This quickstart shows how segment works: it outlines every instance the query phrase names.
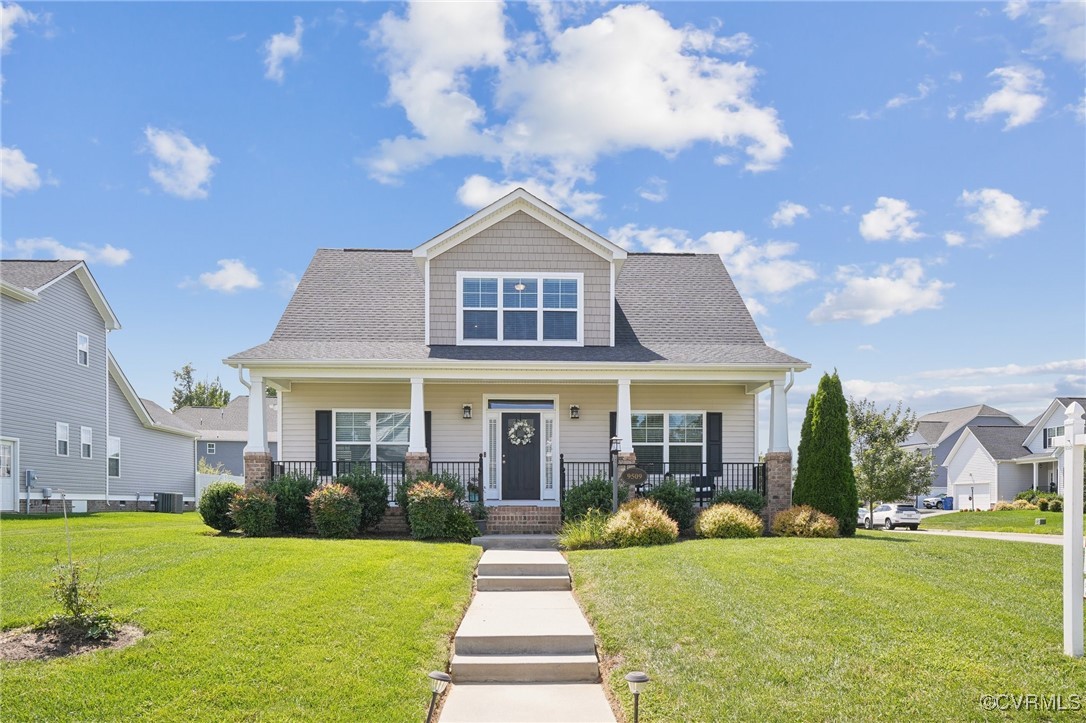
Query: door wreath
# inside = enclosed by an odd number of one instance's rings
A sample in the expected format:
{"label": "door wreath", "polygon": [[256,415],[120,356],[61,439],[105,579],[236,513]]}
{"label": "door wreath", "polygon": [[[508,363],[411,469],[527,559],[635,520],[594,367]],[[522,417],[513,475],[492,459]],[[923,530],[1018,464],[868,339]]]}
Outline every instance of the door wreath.
{"label": "door wreath", "polygon": [[521,446],[530,444],[535,434],[535,429],[528,420],[521,419],[517,421],[509,427],[507,434],[510,443],[516,446]]}

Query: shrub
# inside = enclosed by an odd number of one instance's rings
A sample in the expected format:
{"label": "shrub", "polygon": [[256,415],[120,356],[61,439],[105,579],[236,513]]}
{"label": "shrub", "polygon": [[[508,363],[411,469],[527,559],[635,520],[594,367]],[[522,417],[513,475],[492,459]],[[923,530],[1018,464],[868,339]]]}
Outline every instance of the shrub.
{"label": "shrub", "polygon": [[269,536],[276,531],[276,504],[274,495],[258,487],[239,490],[230,503],[230,514],[237,526],[247,537],[262,537]]}
{"label": "shrub", "polygon": [[838,521],[831,516],[821,512],[808,505],[799,505],[780,512],[773,518],[772,529],[774,535],[792,537],[825,538],[837,537],[839,533]]}
{"label": "shrub", "polygon": [[999,501],[995,503],[993,510],[996,511],[1005,511],[1019,509],[1013,503],[1006,501]]}
{"label": "shrub", "polygon": [[378,526],[388,508],[389,488],[383,477],[369,470],[358,470],[350,474],[339,477],[337,481],[354,492],[361,506],[359,531],[364,532]]}
{"label": "shrub", "polygon": [[280,532],[298,534],[308,532],[311,522],[309,505],[307,498],[317,487],[316,482],[310,477],[297,473],[291,473],[280,476],[265,484],[264,489],[274,496],[276,501],[276,526]]}
{"label": "shrub", "polygon": [[1025,500],[1016,500],[1012,503],[1012,508],[1016,510],[1036,510],[1039,508],[1035,505],[1030,503]]}
{"label": "shrub", "polygon": [[416,540],[444,538],[446,531],[446,524],[449,517],[458,506],[454,501],[454,493],[444,485],[428,481],[417,481],[409,488],[407,505],[407,516],[412,535]]}
{"label": "shrub", "polygon": [[230,505],[235,495],[242,490],[241,486],[232,482],[216,482],[207,486],[202,493],[198,506],[199,512],[206,525],[222,532],[228,532],[236,528],[237,524],[230,515]]}
{"label": "shrub", "polygon": [[[411,489],[418,484],[426,482],[438,485],[445,488],[451,492],[453,501],[459,503],[463,501],[465,496],[465,490],[457,475],[448,471],[437,473],[425,473],[413,476],[403,482],[397,490],[395,496],[396,504],[406,511],[409,507],[409,497]],[[412,524],[408,515],[408,525]]]}
{"label": "shrub", "polygon": [[1038,493],[1033,490],[1027,490],[1020,492],[1016,495],[1015,500],[1025,500],[1029,502],[1033,502],[1035,497]]}
{"label": "shrub", "polygon": [[837,371],[832,375],[824,374],[819,383],[816,393],[810,397],[802,426],[792,498],[797,505],[809,505],[838,520],[840,534],[851,537],[855,532],[859,502],[851,456],[848,410]]}
{"label": "shrub", "polygon": [[678,538],[678,526],[655,501],[644,498],[639,498],[623,504],[617,512],[609,518],[605,526],[605,538],[609,544],[619,547],[642,546],[673,543]]}
{"label": "shrub", "polygon": [[[602,476],[595,476],[574,487],[565,493],[562,503],[563,518],[567,520],[576,520],[584,516],[592,509],[610,513],[612,509],[612,481]],[[619,485],[619,504],[625,502],[629,493],[624,485]]]}
{"label": "shrub", "polygon": [[362,511],[358,498],[352,490],[343,484],[333,483],[321,487],[313,491],[308,498],[308,504],[311,511],[312,520],[319,536],[327,538],[346,538],[358,533]]}
{"label": "shrub", "polygon": [[577,519],[564,522],[558,534],[558,543],[562,549],[570,550],[603,548],[607,546],[606,527],[609,518],[608,514],[592,507],[584,515]]}
{"label": "shrub", "polygon": [[113,639],[120,628],[120,622],[109,609],[100,606],[97,580],[89,581],[85,579],[83,564],[78,562],[62,563],[55,559],[53,580],[50,584],[54,600],[62,606],[63,614],[54,616],[49,620],[48,627],[74,629],[83,637],[94,640]]}
{"label": "shrub", "polygon": [[721,503],[712,506],[701,513],[697,520],[696,529],[699,536],[707,538],[750,538],[759,537],[763,534],[764,528],[762,519],[748,508],[733,504]]}
{"label": "shrub", "polygon": [[1063,512],[1064,504],[1062,498],[1054,498],[1049,500],[1049,511],[1054,512]]}
{"label": "shrub", "polygon": [[470,543],[472,538],[479,535],[478,527],[470,513],[460,507],[456,507],[447,515],[443,537],[456,542]]}
{"label": "shrub", "polygon": [[766,505],[766,499],[762,494],[754,490],[733,490],[729,491],[725,490],[720,492],[715,495],[712,501],[712,505],[723,503],[738,505],[746,508],[758,515],[763,511]]}
{"label": "shrub", "polygon": [[1050,500],[1043,497],[1039,497],[1036,502],[1036,506],[1039,511],[1048,511],[1050,508]]}
{"label": "shrub", "polygon": [[669,517],[677,523],[680,530],[684,531],[689,530],[693,527],[696,516],[693,505],[694,505],[695,493],[693,487],[688,484],[679,484],[671,480],[666,480],[647,493],[645,497],[654,501],[664,510]]}

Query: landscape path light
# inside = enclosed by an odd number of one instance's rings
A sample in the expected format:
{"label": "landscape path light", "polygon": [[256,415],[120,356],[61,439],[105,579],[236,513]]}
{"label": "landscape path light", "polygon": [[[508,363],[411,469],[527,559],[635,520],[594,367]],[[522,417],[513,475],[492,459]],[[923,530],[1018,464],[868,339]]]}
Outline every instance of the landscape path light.
{"label": "landscape path light", "polygon": [[437,700],[447,687],[451,681],[451,676],[441,671],[431,671],[428,675],[432,692],[432,697],[427,717],[427,723],[431,723]]}
{"label": "landscape path light", "polygon": [[646,673],[639,671],[634,671],[627,674],[624,678],[627,682],[634,699],[634,723],[638,723],[639,715],[639,696],[646,686],[650,679]]}

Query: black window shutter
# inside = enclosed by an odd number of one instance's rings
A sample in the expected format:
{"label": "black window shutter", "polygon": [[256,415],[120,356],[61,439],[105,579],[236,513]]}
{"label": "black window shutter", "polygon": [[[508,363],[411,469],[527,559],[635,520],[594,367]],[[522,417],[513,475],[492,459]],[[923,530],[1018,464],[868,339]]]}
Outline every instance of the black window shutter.
{"label": "black window shutter", "polygon": [[332,475],[332,412],[328,410],[318,410],[315,412],[316,420],[315,446],[316,454],[317,470],[320,475]]}
{"label": "black window shutter", "polygon": [[708,412],[707,417],[707,460],[710,477],[717,477],[722,475],[722,465],[723,461],[722,448],[722,412]]}
{"label": "black window shutter", "polygon": [[609,433],[608,444],[608,449],[610,449],[610,440],[616,436],[617,428],[617,412],[610,412]]}
{"label": "black window shutter", "polygon": [[425,444],[428,455],[432,455],[431,448],[431,432],[432,414],[429,410],[424,413]]}

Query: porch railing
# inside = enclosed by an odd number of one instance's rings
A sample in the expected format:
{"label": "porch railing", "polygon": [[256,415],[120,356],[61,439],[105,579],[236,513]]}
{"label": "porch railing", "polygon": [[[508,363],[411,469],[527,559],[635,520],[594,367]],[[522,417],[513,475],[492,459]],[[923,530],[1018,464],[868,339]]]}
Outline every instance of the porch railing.
{"label": "porch railing", "polygon": [[396,494],[406,477],[406,467],[403,461],[281,461],[273,462],[273,478],[289,474],[300,475],[312,478],[320,485],[333,483],[338,478],[353,472],[370,471],[382,477],[389,487],[389,503],[395,502]]}
{"label": "porch railing", "polygon": [[[724,463],[643,463],[635,465],[647,472],[648,478],[640,488],[644,492],[649,492],[667,479],[694,487],[696,502],[701,506],[707,505],[716,494],[723,491],[751,490],[767,496],[766,464],[762,463]],[[612,463],[608,461],[568,461],[560,455],[560,492],[562,499],[569,490],[595,477],[612,478]]]}
{"label": "porch railing", "polygon": [[468,461],[439,461],[431,460],[429,467],[432,474],[450,473],[456,476],[465,489],[468,502],[473,503],[478,499],[482,489],[484,455],[480,454],[476,460]]}

